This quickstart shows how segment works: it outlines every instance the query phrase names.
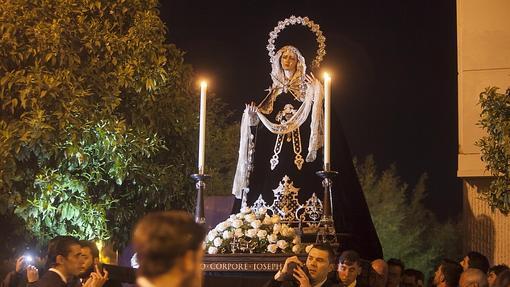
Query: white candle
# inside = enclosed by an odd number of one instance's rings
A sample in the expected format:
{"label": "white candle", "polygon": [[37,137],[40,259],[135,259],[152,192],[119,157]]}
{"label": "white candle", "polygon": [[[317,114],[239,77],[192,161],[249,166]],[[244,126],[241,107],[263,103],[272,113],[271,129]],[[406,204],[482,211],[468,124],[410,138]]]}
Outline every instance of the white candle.
{"label": "white candle", "polygon": [[330,168],[330,154],[331,148],[330,144],[331,134],[331,78],[328,73],[324,73],[324,170],[329,172]]}
{"label": "white candle", "polygon": [[207,82],[202,81],[200,87],[201,85],[200,112],[200,119],[199,142],[199,151],[198,166],[199,174],[204,174],[205,152],[205,140],[206,118],[206,100]]}

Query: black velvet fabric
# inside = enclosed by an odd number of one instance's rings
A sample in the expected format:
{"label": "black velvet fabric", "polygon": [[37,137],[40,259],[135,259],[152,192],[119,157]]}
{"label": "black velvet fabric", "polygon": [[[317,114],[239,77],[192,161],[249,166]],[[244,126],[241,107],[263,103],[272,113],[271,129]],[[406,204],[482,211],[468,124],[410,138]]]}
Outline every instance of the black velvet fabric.
{"label": "black velvet fabric", "polygon": [[[333,203],[333,213],[337,232],[349,234],[341,242],[341,249],[353,249],[359,252],[362,257],[366,259],[382,258],[382,249],[369,212],[368,207],[353,164],[351,153],[338,118],[332,110],[331,129],[331,169],[340,173],[333,181],[332,199]],[[301,170],[298,170],[294,162],[294,153],[291,142],[284,141],[279,158],[279,163],[274,170],[270,169],[270,160],[272,156],[277,135],[271,133],[261,122],[257,127],[253,127],[251,132],[255,134],[255,145],[254,168],[250,176],[249,184],[250,190],[247,197],[247,202],[250,207],[261,193],[268,206],[273,203],[273,189],[277,188],[280,182],[285,175],[289,176],[295,187],[300,188],[299,195],[299,200],[302,204],[315,193],[322,201],[323,191],[321,180],[315,173],[323,169],[323,148],[319,149],[316,160],[310,163],[305,161]],[[275,101],[272,113],[266,117],[276,123],[275,116],[285,105],[291,103],[297,110],[301,104],[290,94],[280,94]],[[302,150],[301,155],[306,159],[309,141],[311,113],[308,118],[300,127]],[[240,206],[240,200],[235,200],[233,208],[233,213],[239,212]]]}

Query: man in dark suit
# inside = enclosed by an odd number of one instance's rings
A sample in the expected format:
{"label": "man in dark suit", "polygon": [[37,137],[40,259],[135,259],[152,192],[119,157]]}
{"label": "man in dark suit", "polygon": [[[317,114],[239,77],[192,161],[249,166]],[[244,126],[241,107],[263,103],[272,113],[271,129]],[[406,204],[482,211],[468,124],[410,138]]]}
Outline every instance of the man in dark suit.
{"label": "man in dark suit", "polygon": [[338,262],[338,267],[337,272],[342,286],[349,287],[361,287],[357,280],[358,276],[362,274],[362,268],[361,259],[359,255],[356,251],[352,250],[348,250],[341,253]]}
{"label": "man in dark suit", "polygon": [[72,278],[79,275],[82,262],[81,251],[81,247],[78,240],[71,236],[61,236],[58,240],[48,255],[48,263],[49,269],[35,284],[36,287],[65,287]]}
{"label": "man in dark suit", "polygon": [[337,283],[332,280],[328,279],[328,274],[334,270],[335,258],[335,253],[333,248],[327,244],[314,244],[308,253],[307,259],[304,264],[295,256],[287,258],[282,269],[276,273],[274,277],[264,286],[269,287],[329,287],[338,286]]}

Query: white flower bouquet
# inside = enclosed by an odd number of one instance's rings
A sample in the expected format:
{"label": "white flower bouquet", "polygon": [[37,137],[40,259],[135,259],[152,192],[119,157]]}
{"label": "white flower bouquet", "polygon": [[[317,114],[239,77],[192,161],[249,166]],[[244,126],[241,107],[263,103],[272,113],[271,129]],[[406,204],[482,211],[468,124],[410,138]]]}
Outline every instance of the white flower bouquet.
{"label": "white flower bouquet", "polygon": [[213,229],[209,231],[205,240],[205,250],[209,254],[248,253],[299,253],[301,250],[301,244],[300,237],[296,234],[294,229],[286,224],[282,224],[278,215],[269,216],[266,209],[262,208],[255,212],[248,208],[243,208],[240,213],[231,215],[228,219],[220,223]]}

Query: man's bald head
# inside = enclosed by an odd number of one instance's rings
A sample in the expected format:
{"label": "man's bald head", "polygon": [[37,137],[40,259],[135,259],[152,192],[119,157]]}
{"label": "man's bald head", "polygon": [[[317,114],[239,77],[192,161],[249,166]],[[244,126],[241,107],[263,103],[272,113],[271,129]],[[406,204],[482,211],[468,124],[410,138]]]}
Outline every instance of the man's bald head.
{"label": "man's bald head", "polygon": [[371,262],[371,269],[369,277],[369,286],[376,287],[384,287],[387,285],[388,275],[388,266],[386,262],[382,259],[377,259]]}
{"label": "man's bald head", "polygon": [[467,268],[461,275],[459,282],[459,287],[488,287],[487,275],[480,270],[475,268]]}
{"label": "man's bald head", "polygon": [[382,276],[386,278],[388,273],[388,264],[382,259],[377,259],[371,262],[371,266],[375,272],[376,271],[380,276]]}

